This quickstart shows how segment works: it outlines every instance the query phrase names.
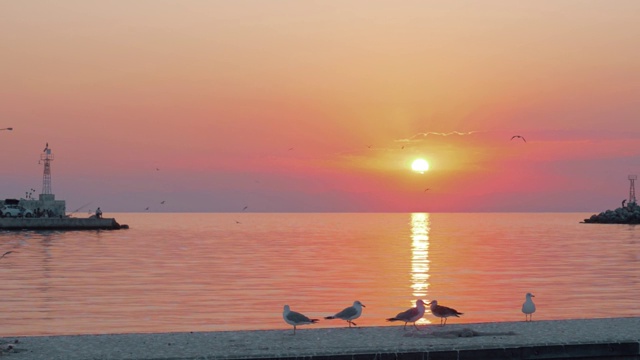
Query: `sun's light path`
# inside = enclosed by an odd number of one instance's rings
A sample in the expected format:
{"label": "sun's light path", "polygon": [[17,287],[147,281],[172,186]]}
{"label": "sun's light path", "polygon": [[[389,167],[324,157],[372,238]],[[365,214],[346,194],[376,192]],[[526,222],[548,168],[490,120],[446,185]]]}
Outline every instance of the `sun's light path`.
{"label": "sun's light path", "polygon": [[[411,213],[412,256],[411,266],[412,266],[411,276],[412,282],[412,294],[414,299],[422,299],[427,302],[427,296],[429,284],[428,282],[429,276],[429,262],[428,258],[430,225],[429,214],[425,213]],[[429,321],[423,317],[418,323],[429,323]]]}

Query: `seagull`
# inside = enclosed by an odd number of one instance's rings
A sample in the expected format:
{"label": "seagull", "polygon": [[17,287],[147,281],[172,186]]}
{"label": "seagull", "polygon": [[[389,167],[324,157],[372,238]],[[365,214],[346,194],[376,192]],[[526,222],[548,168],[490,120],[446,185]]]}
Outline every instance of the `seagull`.
{"label": "seagull", "polygon": [[149,207],[147,207],[146,206],[145,211],[148,211],[149,209]]}
{"label": "seagull", "polygon": [[234,221],[238,224],[242,223],[240,221],[236,220]]}
{"label": "seagull", "polygon": [[431,189],[429,188],[427,188],[423,191],[425,192]]}
{"label": "seagull", "polygon": [[161,204],[165,204],[165,201],[161,201]]}
{"label": "seagull", "polygon": [[395,317],[386,319],[386,321],[404,321],[404,328],[406,331],[406,326],[408,322],[413,322],[414,327],[419,330],[415,324],[418,320],[424,316],[425,310],[425,303],[420,299],[416,301],[416,307],[411,308],[403,312],[397,314]]}
{"label": "seagull", "polygon": [[[446,321],[448,317],[453,316],[458,317],[463,314],[454,309],[444,306],[438,305],[437,300],[433,300],[426,305],[430,305],[430,309],[432,314],[437,317],[441,318],[441,322],[440,326],[446,325]],[[443,321],[444,318],[444,323]]]}
{"label": "seagull", "polygon": [[346,320],[349,324],[349,328],[352,325],[357,326],[352,320],[359,318],[362,312],[362,307],[367,307],[360,302],[356,300],[353,305],[344,309],[338,313],[332,316],[324,317],[328,320],[333,319],[339,319]]}
{"label": "seagull", "polygon": [[299,325],[313,324],[319,321],[318,319],[311,319],[304,315],[300,313],[290,310],[290,305],[284,305],[283,315],[284,321],[294,327],[294,335],[296,331],[296,326]]}
{"label": "seagull", "polygon": [[525,302],[524,302],[522,307],[522,311],[525,315],[525,321],[532,321],[532,315],[536,310],[535,304],[533,303],[532,298],[532,297],[536,297],[532,294],[527,292]]}
{"label": "seagull", "polygon": [[515,138],[521,138],[526,144],[526,139],[523,137],[519,135],[516,135],[512,136],[511,140],[513,140]]}
{"label": "seagull", "polygon": [[244,210],[248,209],[248,206],[244,206],[242,210],[242,211],[246,211]]}
{"label": "seagull", "polygon": [[0,259],[1,259],[5,256],[11,253],[13,253],[13,251],[9,251],[5,252],[1,257],[0,255]]}

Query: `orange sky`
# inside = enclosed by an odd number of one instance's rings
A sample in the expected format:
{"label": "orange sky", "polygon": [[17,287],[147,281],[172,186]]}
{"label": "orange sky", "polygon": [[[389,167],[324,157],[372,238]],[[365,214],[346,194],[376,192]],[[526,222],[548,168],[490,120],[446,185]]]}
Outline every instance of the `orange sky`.
{"label": "orange sky", "polygon": [[[109,2],[76,0],[26,1],[0,3],[0,128],[13,127],[14,131],[0,131],[2,197],[21,197],[31,188],[42,190],[42,168],[37,159],[48,141],[57,159],[51,164],[55,197],[67,200],[67,210],[100,206],[105,211],[239,211],[246,205],[252,211],[430,211],[577,211],[596,212],[617,207],[628,194],[628,174],[640,173],[640,46],[640,1],[557,1],[513,2],[383,1],[160,1]],[[432,168],[424,174],[412,173],[409,165],[418,156],[428,160]],[[510,140],[517,133],[528,141]]]}

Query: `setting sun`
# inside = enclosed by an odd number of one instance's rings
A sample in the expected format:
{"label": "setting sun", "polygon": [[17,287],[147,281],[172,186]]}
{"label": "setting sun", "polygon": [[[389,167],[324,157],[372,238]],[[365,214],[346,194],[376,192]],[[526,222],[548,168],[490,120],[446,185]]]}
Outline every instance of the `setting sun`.
{"label": "setting sun", "polygon": [[423,173],[429,170],[429,165],[427,161],[423,159],[418,159],[414,160],[411,166],[412,170],[416,172]]}

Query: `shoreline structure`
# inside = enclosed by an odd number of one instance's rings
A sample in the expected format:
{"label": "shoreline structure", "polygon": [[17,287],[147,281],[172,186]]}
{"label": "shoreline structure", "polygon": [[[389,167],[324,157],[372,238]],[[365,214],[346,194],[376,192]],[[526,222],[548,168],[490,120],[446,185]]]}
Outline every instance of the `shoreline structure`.
{"label": "shoreline structure", "polygon": [[615,209],[616,210],[607,210],[591,216],[590,218],[584,219],[583,223],[612,224],[626,224],[633,225],[640,224],[640,206],[634,201],[626,205]]}
{"label": "shoreline structure", "polygon": [[591,216],[590,218],[584,219],[583,223],[614,224],[626,224],[633,225],[640,224],[640,207],[637,203],[637,200],[635,194],[635,180],[637,180],[637,175],[629,175],[628,178],[630,182],[629,198],[622,201],[621,206],[613,210],[607,210]]}
{"label": "shoreline structure", "polygon": [[411,329],[403,330],[402,326],[302,329],[293,334],[293,329],[244,331],[143,334],[7,337],[1,338],[2,348],[13,347],[0,355],[8,355],[13,359],[82,360],[95,359],[114,360],[118,359],[145,360],[220,359],[352,359],[640,359],[640,317],[616,318],[463,324],[452,324],[441,327],[437,325],[419,325],[420,330]]}
{"label": "shoreline structure", "polygon": [[40,157],[40,163],[44,164],[42,191],[36,200],[33,196],[36,190],[32,189],[25,193],[25,198],[15,199],[6,199],[0,200],[0,230],[20,231],[25,230],[108,230],[129,229],[128,225],[119,223],[113,218],[102,218],[102,212],[96,211],[95,215],[85,218],[73,218],[71,214],[66,214],[66,200],[56,200],[55,195],[52,191],[51,176],[51,162],[55,159],[48,142]]}

